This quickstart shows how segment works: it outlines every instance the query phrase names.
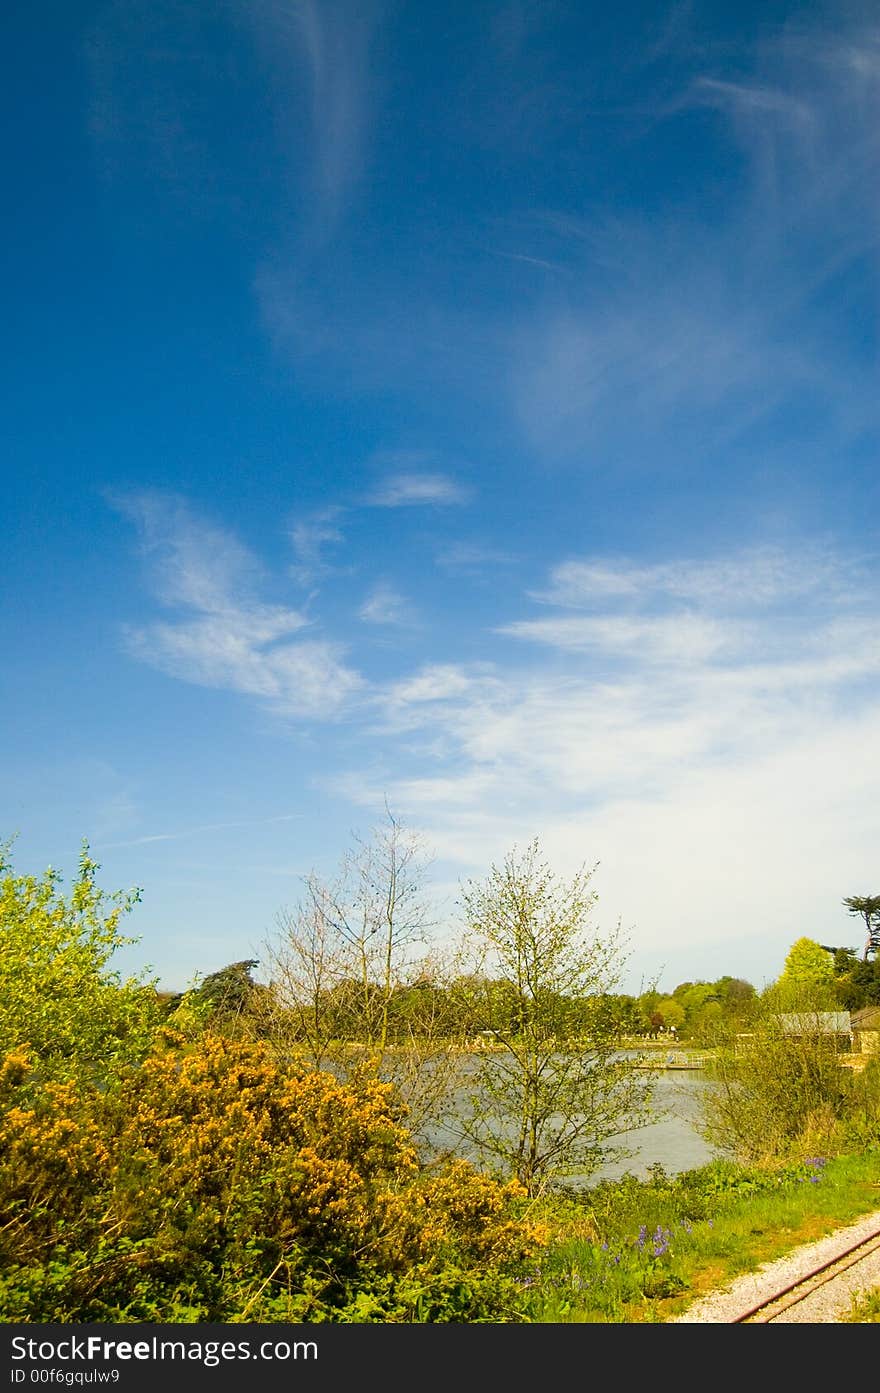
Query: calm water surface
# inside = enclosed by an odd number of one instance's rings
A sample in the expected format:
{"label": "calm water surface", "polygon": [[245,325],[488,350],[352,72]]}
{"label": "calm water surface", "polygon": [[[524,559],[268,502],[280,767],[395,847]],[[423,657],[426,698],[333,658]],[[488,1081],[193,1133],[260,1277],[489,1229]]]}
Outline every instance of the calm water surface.
{"label": "calm water surface", "polygon": [[[670,1176],[702,1165],[720,1154],[702,1138],[696,1126],[700,1112],[700,1099],[711,1081],[706,1074],[698,1070],[671,1070],[658,1072],[653,1080],[652,1105],[660,1120],[614,1139],[614,1144],[626,1147],[630,1154],[625,1158],[607,1163],[585,1180],[588,1184],[605,1178],[614,1179],[628,1172],[640,1178],[647,1178],[651,1165],[659,1163]],[[431,1144],[437,1148],[452,1147],[461,1155],[468,1155],[467,1147],[455,1143],[451,1133],[444,1128],[432,1128],[430,1135]],[[571,1176],[571,1183],[578,1184],[578,1178]]]}
{"label": "calm water surface", "polygon": [[592,1177],[593,1181],[605,1178],[616,1178],[628,1171],[641,1178],[647,1177],[649,1165],[659,1162],[670,1175],[701,1166],[720,1153],[700,1136],[695,1127],[699,1114],[700,1097],[710,1082],[702,1071],[676,1070],[657,1074],[653,1090],[653,1107],[662,1115],[662,1120],[621,1137],[620,1142],[635,1153],[627,1159],[606,1165]]}

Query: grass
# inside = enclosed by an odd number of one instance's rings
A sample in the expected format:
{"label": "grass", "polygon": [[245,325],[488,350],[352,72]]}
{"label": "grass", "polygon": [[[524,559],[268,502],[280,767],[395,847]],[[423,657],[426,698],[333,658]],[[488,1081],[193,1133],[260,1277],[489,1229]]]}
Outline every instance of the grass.
{"label": "grass", "polygon": [[844,1323],[880,1323],[880,1288],[853,1300],[851,1312],[845,1319]]}
{"label": "grass", "polygon": [[552,1239],[539,1264],[521,1275],[526,1319],[542,1323],[634,1323],[667,1321],[704,1293],[880,1208],[880,1148],[849,1156],[821,1157],[778,1168],[747,1168],[722,1160],[672,1178],[656,1166],[646,1182],[629,1177],[544,1201],[539,1207]]}

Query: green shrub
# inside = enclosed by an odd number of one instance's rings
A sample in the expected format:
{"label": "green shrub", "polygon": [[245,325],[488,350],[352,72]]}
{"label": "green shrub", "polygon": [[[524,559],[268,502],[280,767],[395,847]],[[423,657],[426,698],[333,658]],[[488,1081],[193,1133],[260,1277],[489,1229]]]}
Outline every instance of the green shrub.
{"label": "green shrub", "polygon": [[387,1086],[366,1078],[344,1085],[328,1074],[275,1061],[266,1047],[208,1036],[186,1049],[159,1046],[111,1090],[74,1080],[24,1092],[28,1059],[21,1052],[8,1060],[0,1076],[0,1319],[15,1321],[327,1321],[504,1320],[516,1318],[518,1290],[512,1276],[539,1245],[539,1231],[516,1217],[521,1188],[493,1181],[460,1162],[436,1173],[421,1168]]}

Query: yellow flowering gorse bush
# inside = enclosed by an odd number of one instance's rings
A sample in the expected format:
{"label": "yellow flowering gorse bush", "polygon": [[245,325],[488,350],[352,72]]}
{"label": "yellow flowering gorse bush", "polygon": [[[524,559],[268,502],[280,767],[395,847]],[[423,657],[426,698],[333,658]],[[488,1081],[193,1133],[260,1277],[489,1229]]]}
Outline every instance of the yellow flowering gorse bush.
{"label": "yellow flowering gorse bush", "polygon": [[207,1036],[194,1044],[167,1036],[140,1065],[123,1072],[110,1089],[81,1080],[27,1088],[27,1057],[20,1051],[8,1057],[0,1073],[0,1317],[9,1321],[195,1320],[505,1320],[515,1314],[515,1272],[540,1244],[542,1235],[516,1215],[523,1196],[517,1185],[501,1185],[459,1161],[438,1172],[421,1167],[389,1087],[367,1076],[344,1084],[329,1074],[278,1061],[266,1046]]}

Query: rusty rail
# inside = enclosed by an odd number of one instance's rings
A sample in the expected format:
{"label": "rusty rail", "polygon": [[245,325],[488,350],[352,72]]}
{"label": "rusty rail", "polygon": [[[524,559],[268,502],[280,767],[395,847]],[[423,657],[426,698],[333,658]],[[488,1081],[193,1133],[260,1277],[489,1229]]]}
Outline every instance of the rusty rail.
{"label": "rusty rail", "polygon": [[769,1323],[788,1309],[806,1299],[815,1291],[867,1257],[880,1249],[880,1230],[876,1230],[811,1270],[795,1281],[778,1290],[735,1317],[729,1323]]}

